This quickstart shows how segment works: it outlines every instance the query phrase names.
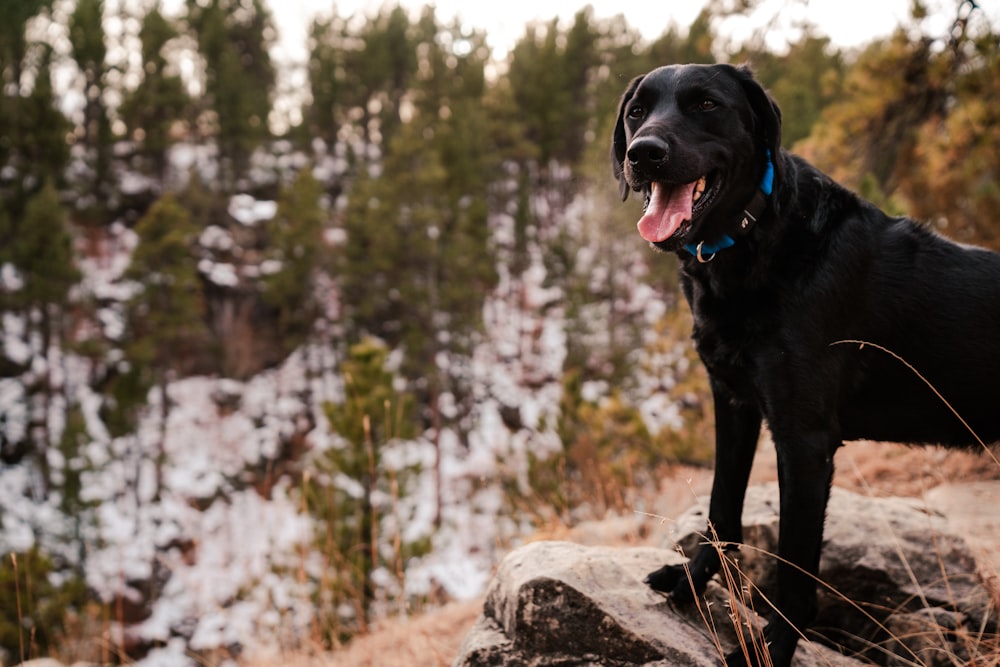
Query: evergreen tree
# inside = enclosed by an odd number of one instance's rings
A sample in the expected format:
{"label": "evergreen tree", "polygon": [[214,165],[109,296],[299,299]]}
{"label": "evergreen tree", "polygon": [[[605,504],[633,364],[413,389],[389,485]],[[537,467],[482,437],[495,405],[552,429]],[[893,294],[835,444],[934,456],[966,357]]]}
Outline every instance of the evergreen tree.
{"label": "evergreen tree", "polygon": [[670,26],[661,36],[650,45],[646,53],[651,68],[664,65],[693,63],[712,63],[716,61],[713,51],[717,37],[711,25],[716,14],[714,4],[710,2],[707,7],[701,11],[685,32],[675,25]]}
{"label": "evergreen tree", "polygon": [[155,7],[144,16],[139,34],[142,56],[142,79],[138,86],[127,94],[122,104],[121,114],[129,136],[140,145],[141,170],[155,178],[162,188],[167,174],[169,148],[174,142],[172,134],[179,124],[183,124],[190,101],[179,76],[169,72],[166,51],[169,44],[179,36],[179,32],[172,22],[160,12],[159,7]]}
{"label": "evergreen tree", "polygon": [[275,70],[268,53],[275,36],[271,15],[261,0],[187,0],[188,22],[197,40],[199,51],[205,63],[205,87],[208,109],[202,120],[209,128],[217,143],[225,190],[232,190],[247,171],[251,154],[269,135],[268,123],[275,86]]}
{"label": "evergreen tree", "polygon": [[453,200],[447,191],[448,174],[439,148],[426,145],[418,128],[408,125],[390,148],[382,178],[363,178],[352,193],[344,219],[348,237],[342,258],[342,293],[350,324],[359,334],[370,333],[406,349],[406,375],[417,378],[434,371],[435,357],[447,336],[452,345],[468,344],[470,323],[476,323],[483,295],[494,279],[494,269],[485,250],[485,208],[474,198]]}
{"label": "evergreen tree", "polygon": [[[798,146],[803,154],[836,178],[886,208],[904,213],[907,203],[898,196],[908,191],[922,197],[920,193],[904,186],[910,179],[916,164],[915,155],[921,151],[922,129],[930,125],[940,127],[941,120],[947,118],[955,107],[960,83],[967,80],[962,73],[978,71],[983,64],[974,34],[967,29],[978,11],[975,2],[960,2],[958,16],[943,40],[901,27],[891,37],[871,43],[845,73],[842,92],[837,101],[825,108],[811,135]],[[989,30],[984,35],[987,54],[996,52],[996,37]],[[914,23],[923,15],[920,6],[915,5]]]}
{"label": "evergreen tree", "polygon": [[[363,154],[351,157],[366,159],[373,148],[388,146],[406,114],[404,101],[416,83],[418,68],[417,45],[420,41],[419,26],[412,23],[405,9],[398,5],[391,7],[385,5],[361,24],[335,16],[312,24],[309,75],[312,100],[306,111],[306,118],[315,133],[331,146],[345,128],[349,128],[350,135],[361,140]],[[358,145],[353,141],[349,146],[353,149]]]}
{"label": "evergreen tree", "polygon": [[54,0],[13,0],[4,5],[4,19],[0,24],[0,81],[5,95],[9,95],[8,91],[12,89],[20,91],[29,47],[26,31],[28,21],[51,8]]}
{"label": "evergreen tree", "polygon": [[40,309],[42,326],[55,332],[58,328],[53,318],[48,318],[44,311],[56,310],[61,311],[67,308],[69,290],[81,277],[74,263],[73,240],[68,227],[67,215],[61,204],[58,192],[51,183],[47,182],[44,187],[29,200],[22,220],[14,225],[5,254],[22,275],[23,287],[15,295],[16,309],[24,311],[32,309]]}
{"label": "evergreen tree", "polygon": [[359,110],[362,118],[360,124],[367,143],[386,146],[390,142],[401,121],[401,111],[403,100],[413,85],[417,73],[418,59],[410,20],[405,9],[397,5],[391,9],[383,8],[366,23],[358,36],[363,46],[348,53],[348,71],[353,74],[348,84],[356,91],[353,108]]}
{"label": "evergreen tree", "polygon": [[495,269],[487,253],[486,188],[495,168],[481,105],[484,87],[485,48],[474,48],[468,54],[463,43],[460,55],[442,49],[437,42],[454,43],[467,37],[452,32],[448,38],[428,39],[424,67],[428,75],[413,93],[414,114],[387,148],[381,175],[361,178],[351,195],[344,218],[347,237],[341,273],[343,296],[356,337],[368,332],[406,350],[405,374],[418,378],[434,372],[436,352],[466,348],[478,323],[483,296],[495,280]]}
{"label": "evergreen tree", "polygon": [[131,357],[157,376],[165,376],[167,371],[179,368],[186,356],[194,354],[203,341],[201,286],[193,250],[197,229],[186,209],[181,206],[174,195],[168,193],[160,198],[139,221],[135,228],[139,241],[125,278],[136,281],[141,289],[129,304],[133,346]]}
{"label": "evergreen tree", "polygon": [[84,106],[81,139],[86,152],[86,161],[91,173],[88,178],[86,202],[77,207],[84,209],[92,221],[103,221],[112,195],[113,184],[111,170],[111,160],[113,137],[105,103],[107,66],[106,62],[107,48],[103,26],[104,10],[104,0],[79,0],[69,21],[69,35],[73,56],[82,74]]}
{"label": "evergreen tree", "polygon": [[[400,576],[406,559],[420,553],[426,545],[402,542],[400,517],[394,515],[394,503],[407,494],[409,477],[418,470],[412,466],[392,468],[386,463],[385,452],[394,442],[411,437],[414,432],[412,396],[395,391],[393,374],[386,370],[388,351],[382,343],[367,339],[352,346],[342,368],[346,395],[343,404],[328,404],[326,411],[332,430],[341,436],[342,443],[325,451],[307,477],[303,487],[310,511],[319,519],[318,549],[331,561],[332,580],[321,583],[322,607],[331,610],[331,615],[323,618],[323,630],[328,641],[334,644],[367,630],[380,595],[374,576],[376,569],[384,568]],[[400,598],[406,593],[399,589],[381,594]],[[384,535],[391,530],[396,533],[391,540]],[[397,545],[390,551],[385,547],[393,542]],[[342,613],[345,607],[352,611],[347,616]]]}
{"label": "evergreen tree", "polygon": [[[664,63],[657,62],[648,54],[648,48],[637,48],[637,44],[643,44],[643,37],[634,27],[630,26],[623,15],[595,22],[594,29],[598,35],[595,49],[599,58],[599,63],[592,77],[592,86],[594,134],[587,134],[587,148],[607,144],[606,138],[610,136],[615,119],[620,96],[634,77]],[[591,158],[585,156],[583,166],[585,170],[591,163]]]}
{"label": "evergreen tree", "polygon": [[426,411],[422,416],[436,438],[444,426],[438,399],[447,392],[459,407],[451,425],[459,427],[472,399],[459,365],[450,362],[470,352],[480,328],[484,298],[496,281],[495,264],[488,252],[487,189],[497,167],[482,106],[485,89],[484,67],[488,54],[482,35],[465,34],[456,26],[441,30],[429,10],[421,19],[415,34],[421,35],[419,70],[424,74],[410,94],[412,113],[386,146],[380,176],[362,175],[350,196],[344,218],[347,242],[340,257],[340,289],[352,341],[371,334],[404,351],[402,373],[414,381]]}
{"label": "evergreen tree", "polygon": [[571,165],[579,159],[584,144],[591,112],[590,80],[600,58],[595,49],[597,38],[589,8],[577,13],[568,31],[562,31],[556,18],[544,26],[530,26],[528,32],[515,46],[510,59],[508,76],[513,93],[514,102],[524,115],[522,125],[531,143],[537,147],[539,163],[544,166],[554,159]]}
{"label": "evergreen tree", "polygon": [[[134,396],[144,396],[151,386],[159,390],[161,432],[157,457],[157,475],[163,458],[163,442],[170,405],[166,390],[169,381],[185,368],[185,364],[201,355],[209,339],[204,319],[203,296],[193,249],[197,229],[189,214],[169,192],[156,201],[135,227],[139,242],[125,277],[136,282],[140,289],[127,305],[129,331],[125,350],[132,372],[119,380],[121,389],[135,392]],[[136,405],[122,405],[122,409],[136,409]]]}
{"label": "evergreen tree", "polygon": [[[26,71],[32,73],[33,85],[29,88],[13,83],[11,96],[0,93],[0,125],[6,132],[0,132],[0,157],[9,173],[0,183],[0,192],[4,192],[3,205],[15,219],[23,214],[26,202],[46,181],[58,186],[64,182],[63,173],[69,158],[68,136],[71,129],[69,121],[58,109],[51,76],[52,48],[40,44],[30,64],[21,63],[15,68],[19,73]],[[0,245],[6,239],[0,238]]]}
{"label": "evergreen tree", "polygon": [[348,44],[351,38],[344,20],[337,16],[323,20],[317,19],[311,23],[309,35],[310,55],[307,63],[311,100],[304,110],[304,124],[307,128],[306,137],[322,139],[329,148],[336,144],[342,126],[348,122],[348,113],[351,104],[350,99],[354,92],[349,82],[348,55]]}
{"label": "evergreen tree", "polygon": [[841,52],[833,47],[828,37],[818,34],[816,28],[807,26],[801,38],[788,46],[787,53],[777,54],[767,49],[762,44],[743,49],[737,56],[736,60],[750,62],[758,79],[763,82],[782,108],[782,144],[793,148],[795,143],[809,135],[823,110],[839,98],[846,67]]}
{"label": "evergreen tree", "polygon": [[27,436],[31,442],[45,485],[50,482],[47,451],[55,443],[50,432],[50,411],[55,393],[61,389],[52,381],[56,362],[52,357],[64,341],[68,324],[66,316],[70,308],[70,290],[81,278],[74,262],[72,237],[67,226],[67,217],[54,186],[47,184],[29,199],[22,219],[6,219],[8,243],[0,250],[0,264],[8,263],[18,272],[20,288],[5,295],[3,309],[18,314],[26,325],[25,340],[30,342],[37,336],[37,343],[31,344],[33,355],[44,362],[39,367],[42,371],[29,381],[28,390],[34,397]]}
{"label": "evergreen tree", "polygon": [[324,221],[327,217],[321,202],[322,188],[308,169],[302,169],[291,184],[282,190],[275,217],[266,224],[267,244],[270,262],[262,280],[262,296],[266,305],[276,312],[279,340],[286,353],[301,344],[308,336],[318,315],[315,278],[322,259]]}

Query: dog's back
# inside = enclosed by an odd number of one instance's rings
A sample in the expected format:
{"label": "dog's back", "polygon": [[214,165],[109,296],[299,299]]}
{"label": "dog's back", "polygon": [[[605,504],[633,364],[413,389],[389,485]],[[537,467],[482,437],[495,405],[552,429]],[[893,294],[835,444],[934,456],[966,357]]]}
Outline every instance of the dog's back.
{"label": "dog's back", "polygon": [[990,443],[1000,438],[1000,255],[980,248],[959,245],[910,220],[888,218],[876,210],[861,222],[872,225],[876,231],[860,235],[862,241],[872,243],[862,251],[869,255],[868,273],[858,288],[858,311],[861,315],[849,340],[865,341],[874,345],[848,345],[844,354],[854,354],[853,377],[847,382],[843,422],[844,439],[871,439],[951,445],[975,445],[979,439]]}
{"label": "dog's back", "polygon": [[[744,331],[768,332],[768,338],[783,340],[789,358],[811,359],[812,367],[797,369],[798,374],[814,374],[813,387],[818,393],[833,385],[840,386],[839,419],[843,440],[863,439],[965,446],[1000,440],[1000,254],[977,247],[958,244],[909,219],[890,216],[838,184],[801,158],[782,152],[786,198],[778,221],[777,246],[765,251],[773,255],[770,268],[760,282],[740,297]],[[725,318],[714,312],[701,319],[705,333]],[[732,315],[732,302],[725,306]]]}

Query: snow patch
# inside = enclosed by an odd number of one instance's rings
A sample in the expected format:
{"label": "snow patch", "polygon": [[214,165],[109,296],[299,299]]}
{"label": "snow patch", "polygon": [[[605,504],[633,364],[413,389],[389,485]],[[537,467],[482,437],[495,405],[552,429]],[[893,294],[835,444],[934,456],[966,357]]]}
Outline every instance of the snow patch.
{"label": "snow patch", "polygon": [[243,194],[236,194],[231,197],[228,208],[229,215],[242,224],[249,227],[255,226],[261,222],[273,219],[277,210],[277,203],[273,201],[256,200],[251,195]]}
{"label": "snow patch", "polygon": [[210,282],[221,287],[236,287],[241,283],[235,266],[229,263],[221,262],[214,262],[208,259],[201,259],[198,264],[198,271]]}

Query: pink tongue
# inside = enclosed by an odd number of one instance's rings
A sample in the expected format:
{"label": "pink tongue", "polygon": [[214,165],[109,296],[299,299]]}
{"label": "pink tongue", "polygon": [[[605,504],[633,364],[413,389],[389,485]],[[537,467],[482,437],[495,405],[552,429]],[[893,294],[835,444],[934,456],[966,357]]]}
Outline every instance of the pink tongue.
{"label": "pink tongue", "polygon": [[692,216],[693,194],[696,182],[672,187],[657,183],[652,183],[651,198],[644,214],[637,224],[639,232],[643,239],[650,242],[661,242],[671,237],[678,229],[684,221],[690,220]]}

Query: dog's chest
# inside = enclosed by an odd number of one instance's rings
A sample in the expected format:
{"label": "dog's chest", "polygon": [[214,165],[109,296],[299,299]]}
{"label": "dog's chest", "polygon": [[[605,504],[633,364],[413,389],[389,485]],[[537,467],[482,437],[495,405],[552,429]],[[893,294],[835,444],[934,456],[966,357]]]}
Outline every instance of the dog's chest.
{"label": "dog's chest", "polygon": [[693,306],[695,319],[693,335],[697,351],[711,378],[724,384],[731,393],[746,400],[753,400],[758,393],[755,387],[755,370],[758,366],[760,332],[753,318],[748,319],[731,312],[718,316],[702,311]]}
{"label": "dog's chest", "polygon": [[710,289],[710,285],[694,276],[682,276],[684,292],[694,316],[693,337],[697,351],[713,381],[721,383],[736,397],[748,401],[755,401],[760,393],[757,384],[777,339],[775,328],[783,319],[777,299],[763,297],[771,292],[745,292],[721,295]]}

